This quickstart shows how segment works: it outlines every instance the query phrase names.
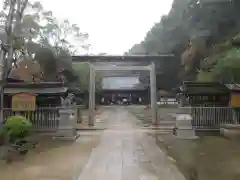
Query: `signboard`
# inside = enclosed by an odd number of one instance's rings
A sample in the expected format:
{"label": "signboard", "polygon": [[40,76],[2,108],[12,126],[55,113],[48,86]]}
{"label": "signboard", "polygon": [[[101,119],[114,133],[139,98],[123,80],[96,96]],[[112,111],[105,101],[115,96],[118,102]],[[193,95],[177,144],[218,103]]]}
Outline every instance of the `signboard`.
{"label": "signboard", "polygon": [[231,97],[231,107],[240,107],[240,94],[238,93],[234,94],[234,92]]}
{"label": "signboard", "polygon": [[12,111],[35,111],[36,107],[36,96],[35,94],[27,93],[19,93],[12,96]]}

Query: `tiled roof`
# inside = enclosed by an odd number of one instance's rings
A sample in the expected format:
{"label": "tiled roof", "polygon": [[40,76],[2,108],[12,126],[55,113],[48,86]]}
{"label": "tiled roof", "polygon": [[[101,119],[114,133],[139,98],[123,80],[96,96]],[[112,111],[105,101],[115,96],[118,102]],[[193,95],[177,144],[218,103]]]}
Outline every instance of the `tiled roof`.
{"label": "tiled roof", "polygon": [[239,90],[240,92],[240,84],[225,84],[228,89],[233,90]]}
{"label": "tiled roof", "polygon": [[228,93],[229,91],[229,89],[225,85],[218,82],[207,83],[191,82],[183,82],[181,86],[183,87],[183,89],[182,91],[187,94],[211,94]]}

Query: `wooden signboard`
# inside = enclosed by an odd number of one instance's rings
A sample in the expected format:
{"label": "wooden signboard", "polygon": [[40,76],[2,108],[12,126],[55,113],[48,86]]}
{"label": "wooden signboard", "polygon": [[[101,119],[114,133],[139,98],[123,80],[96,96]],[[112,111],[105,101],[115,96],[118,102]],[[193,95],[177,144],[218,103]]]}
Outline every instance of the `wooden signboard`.
{"label": "wooden signboard", "polygon": [[240,94],[238,93],[233,93],[231,97],[231,107],[240,107]]}
{"label": "wooden signboard", "polygon": [[27,93],[19,93],[12,96],[12,111],[35,111],[36,107],[36,96],[35,94]]}

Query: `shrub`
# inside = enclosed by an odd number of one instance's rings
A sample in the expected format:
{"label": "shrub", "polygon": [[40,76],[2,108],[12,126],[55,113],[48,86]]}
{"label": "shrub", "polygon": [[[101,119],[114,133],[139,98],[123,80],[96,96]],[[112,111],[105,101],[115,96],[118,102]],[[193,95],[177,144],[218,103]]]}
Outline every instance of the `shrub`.
{"label": "shrub", "polygon": [[31,122],[24,117],[22,116],[12,116],[8,118],[7,119],[4,125],[3,126],[3,132],[7,134],[9,138],[9,141],[15,141],[17,139],[22,139],[26,137],[30,132],[32,126]]}

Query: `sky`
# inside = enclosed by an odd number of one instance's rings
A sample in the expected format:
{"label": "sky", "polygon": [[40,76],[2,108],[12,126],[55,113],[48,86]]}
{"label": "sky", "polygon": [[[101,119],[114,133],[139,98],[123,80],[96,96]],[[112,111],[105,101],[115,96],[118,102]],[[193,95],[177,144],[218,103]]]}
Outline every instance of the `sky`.
{"label": "sky", "polygon": [[56,17],[63,19],[68,19],[72,23],[78,24],[82,30],[89,33],[89,42],[92,44],[91,53],[105,53],[115,55],[122,54],[132,47],[133,45],[142,41],[148,31],[155,23],[160,21],[162,15],[167,14],[171,8],[172,0],[39,0],[46,10],[51,10]]}

